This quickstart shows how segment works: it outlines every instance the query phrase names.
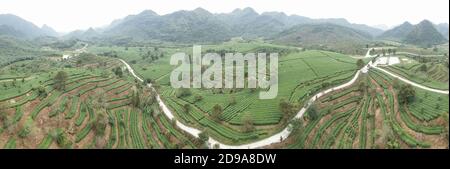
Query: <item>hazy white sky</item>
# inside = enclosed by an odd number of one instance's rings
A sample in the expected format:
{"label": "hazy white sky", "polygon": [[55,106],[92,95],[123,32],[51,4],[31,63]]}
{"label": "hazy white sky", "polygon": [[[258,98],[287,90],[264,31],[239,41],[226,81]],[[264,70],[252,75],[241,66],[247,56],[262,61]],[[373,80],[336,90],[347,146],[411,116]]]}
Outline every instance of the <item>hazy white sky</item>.
{"label": "hazy white sky", "polygon": [[385,24],[389,26],[400,24],[405,21],[416,23],[424,19],[428,19],[436,23],[449,22],[449,0],[0,0],[0,14],[9,13],[17,15],[34,23],[39,26],[46,24],[61,32],[66,32],[78,29],[86,29],[90,27],[97,27],[106,25],[115,19],[122,18],[130,14],[136,14],[144,10],[149,9],[161,14],[165,14],[180,10],[190,10],[201,7],[214,13],[230,12],[236,8],[251,7],[260,13],[267,11],[281,11],[287,14],[297,14],[303,16],[314,18],[346,18],[351,22],[372,25]]}

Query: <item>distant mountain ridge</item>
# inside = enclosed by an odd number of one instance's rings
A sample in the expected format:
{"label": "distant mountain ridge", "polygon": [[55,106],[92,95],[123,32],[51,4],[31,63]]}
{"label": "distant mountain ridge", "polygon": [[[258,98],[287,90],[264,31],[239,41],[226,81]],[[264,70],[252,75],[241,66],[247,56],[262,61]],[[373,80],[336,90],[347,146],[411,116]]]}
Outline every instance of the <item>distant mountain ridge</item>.
{"label": "distant mountain ridge", "polygon": [[449,40],[449,24],[447,23],[441,23],[436,25],[435,24],[435,28],[448,40]]}
{"label": "distant mountain ridge", "polygon": [[[105,27],[74,31],[65,35],[64,39],[72,39],[72,38],[85,40],[106,39],[116,39],[129,41],[131,40],[181,42],[181,43],[202,42],[212,42],[225,41],[234,37],[255,38],[260,37],[268,39],[284,39],[278,37],[284,32],[300,25],[322,25],[330,24],[345,27],[370,36],[375,37],[419,45],[432,45],[448,41],[449,32],[448,28],[448,24],[440,24],[434,25],[429,21],[416,25],[406,22],[401,25],[386,31],[373,27],[362,24],[353,24],[342,18],[314,19],[297,15],[288,15],[282,12],[267,12],[259,13],[248,7],[242,9],[238,8],[229,13],[212,13],[202,8],[198,8],[190,11],[186,10],[177,11],[166,15],[159,15],[153,11],[147,10],[135,15],[130,15],[121,19],[115,20]],[[13,37],[30,39],[47,36],[57,37],[59,34],[55,30],[45,24],[40,28],[32,23],[12,14],[0,14],[0,35]]]}
{"label": "distant mountain ridge", "polygon": [[[435,25],[428,20],[424,20],[417,24],[418,25],[413,25],[408,22],[403,23],[403,24],[398,26],[383,33],[379,38],[393,40],[416,45],[427,47],[444,43],[448,41],[448,25],[443,24]],[[445,38],[445,33],[447,35]]]}
{"label": "distant mountain ridge", "polygon": [[417,45],[422,46],[428,46],[442,44],[442,43],[447,42],[446,38],[440,33],[430,21],[426,20],[425,20],[414,26],[416,27],[405,37],[404,41],[408,43]]}
{"label": "distant mountain ridge", "polygon": [[0,14],[0,26],[3,26],[0,30],[0,34],[5,35],[12,36],[18,38],[35,38],[41,36],[57,36],[57,33],[53,29],[46,25],[45,25],[41,28],[40,28],[32,23],[12,14]]}
{"label": "distant mountain ridge", "polygon": [[251,8],[236,9],[230,13],[226,13],[214,14],[202,8],[198,8],[191,11],[184,10],[164,15],[159,15],[149,9],[136,15],[130,15],[122,19],[113,21],[109,26],[99,31],[102,37],[131,37],[138,40],[147,39],[151,39],[164,41],[185,42],[193,42],[224,41],[236,36],[249,37],[262,37],[269,38],[296,25],[304,24],[325,23],[330,23],[350,28],[368,33],[372,36],[376,36],[382,33],[382,30],[365,25],[359,24],[353,24],[344,19],[313,19],[296,15],[289,16],[282,12],[266,12],[259,14]]}
{"label": "distant mountain ridge", "polygon": [[398,26],[384,32],[380,37],[381,38],[387,39],[400,41],[405,37],[414,29],[414,25],[408,22],[404,22],[404,23]]}
{"label": "distant mountain ridge", "polygon": [[21,37],[26,36],[21,32],[8,25],[0,25],[0,35],[7,36],[17,37]]}
{"label": "distant mountain ridge", "polygon": [[49,26],[45,24],[44,24],[41,28],[42,33],[47,36],[53,36],[55,37],[59,35],[54,29]]}
{"label": "distant mountain ridge", "polygon": [[323,49],[330,50],[343,53],[359,53],[354,49],[361,49],[372,40],[372,36],[365,32],[334,24],[324,23],[318,24],[306,24],[295,26],[287,30],[280,33],[274,40],[277,43],[292,45],[300,47],[316,49]]}

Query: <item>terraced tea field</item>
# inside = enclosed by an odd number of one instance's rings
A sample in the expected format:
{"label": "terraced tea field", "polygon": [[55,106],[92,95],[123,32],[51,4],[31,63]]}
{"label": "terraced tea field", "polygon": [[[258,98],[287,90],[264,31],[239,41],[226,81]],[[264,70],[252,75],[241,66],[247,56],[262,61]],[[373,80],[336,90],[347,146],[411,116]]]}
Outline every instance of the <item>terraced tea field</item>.
{"label": "terraced tea field", "polygon": [[[263,48],[268,48],[275,51],[287,51],[280,57],[279,68],[279,91],[276,99],[268,100],[258,100],[258,91],[246,89],[239,89],[235,90],[225,89],[210,90],[206,89],[190,89],[190,96],[177,97],[177,91],[170,86],[170,72],[174,67],[169,64],[170,53],[178,51],[188,51],[188,49],[169,49],[159,48],[165,55],[150,63],[140,62],[133,64],[133,59],[139,59],[138,55],[140,48],[130,48],[126,50],[118,48],[93,47],[89,50],[100,54],[110,51],[124,54],[118,56],[128,61],[141,77],[152,79],[160,85],[159,91],[164,101],[175,114],[175,116],[185,124],[207,131],[210,136],[223,142],[231,144],[241,144],[270,136],[285,127],[290,116],[281,112],[279,105],[282,100],[286,100],[299,108],[309,96],[325,88],[342,83],[351,79],[356,71],[356,59],[340,54],[314,50],[302,52],[292,48],[267,44],[250,44],[246,43],[238,44],[229,42],[221,45],[215,45],[203,46],[202,51],[215,52],[226,51],[255,52]],[[224,110],[219,117],[220,122],[213,121],[213,109],[217,104]],[[243,130],[246,117],[251,117],[251,122],[256,129],[250,132]],[[184,107],[190,107],[187,112]],[[150,69],[142,69],[145,67]]]}
{"label": "terraced tea field", "polygon": [[[107,73],[117,66],[122,66],[118,60],[98,57],[89,59],[91,62],[75,66],[75,60],[70,60],[64,64],[72,65],[72,68],[55,68],[39,73],[28,73],[30,78],[2,82],[0,101],[2,112],[0,119],[0,147],[5,148],[37,148],[41,149],[52,148],[195,148],[201,145],[197,139],[185,134],[174,126],[166,117],[160,114],[159,106],[153,104],[151,93],[139,83],[127,75],[122,77]],[[55,89],[55,75],[62,71],[67,72],[64,90]],[[23,63],[19,62],[2,69],[9,69]],[[146,99],[136,105],[135,100]],[[93,63],[96,59],[102,62]]]}
{"label": "terraced tea field", "polygon": [[[292,136],[283,142],[271,147],[306,148],[319,148],[324,149],[337,148],[342,149],[355,148],[359,149],[374,148],[448,148],[448,112],[449,108],[448,95],[434,93],[417,88],[413,88],[416,92],[416,100],[410,104],[402,104],[398,102],[398,95],[400,88],[395,88],[393,83],[395,79],[375,69],[371,69],[369,73],[360,77],[359,82],[352,86],[332,93],[328,95],[321,97],[317,103],[318,117],[314,118],[309,115],[299,121],[299,126],[292,135]],[[404,85],[401,81],[398,85]]]}
{"label": "terraced tea field", "polygon": [[[358,70],[357,59],[346,55],[327,51],[307,50],[261,42],[238,42],[230,41],[222,44],[202,46],[202,52],[215,52],[222,54],[233,52],[276,52],[280,54],[278,66],[278,96],[274,99],[262,100],[258,98],[261,89],[226,89],[174,89],[170,84],[170,75],[175,66],[170,64],[170,55],[180,52],[192,53],[192,48],[183,46],[143,46],[131,47],[90,45],[86,52],[76,57],[61,61],[44,58],[16,62],[0,69],[1,78],[0,83],[0,106],[3,113],[0,119],[0,146],[6,148],[158,148],[213,148],[217,145],[207,145],[215,142],[224,145],[234,146],[249,145],[260,141],[273,140],[274,136],[292,128],[292,134],[283,135],[276,141],[261,145],[268,148],[448,148],[448,94],[439,94],[415,87],[415,100],[407,105],[399,103],[399,93],[404,83],[372,67],[368,73],[359,73],[358,80],[349,87],[337,90],[320,97],[314,103],[308,103],[313,96],[327,89],[347,83],[353,79]],[[441,61],[422,63],[410,58],[397,65],[378,67],[422,85],[438,89],[448,89],[448,70]],[[293,119],[301,108],[313,104],[317,111],[315,115],[308,112],[299,120]],[[59,73],[64,71],[67,75],[62,89],[57,77]],[[165,110],[156,98],[157,93],[169,110]],[[207,135],[210,139],[202,139],[198,133]],[[374,58],[362,58],[365,64]],[[149,82],[153,84],[154,89],[146,86]],[[427,71],[422,70],[423,64],[427,67]],[[168,116],[167,111],[175,117]]]}
{"label": "terraced tea field", "polygon": [[438,61],[422,63],[412,59],[404,59],[402,63],[394,66],[385,67],[385,69],[391,72],[418,83],[432,88],[439,89],[448,89],[449,83],[449,70],[447,66],[442,61]]}

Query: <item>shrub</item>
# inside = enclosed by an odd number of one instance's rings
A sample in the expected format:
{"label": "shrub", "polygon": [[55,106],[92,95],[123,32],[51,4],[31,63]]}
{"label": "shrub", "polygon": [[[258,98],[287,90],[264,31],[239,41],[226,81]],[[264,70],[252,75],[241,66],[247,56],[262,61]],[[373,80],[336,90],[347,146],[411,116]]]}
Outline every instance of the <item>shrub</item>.
{"label": "shrub", "polygon": [[312,105],[308,108],[307,113],[311,120],[316,120],[318,118],[319,114],[317,107],[314,103],[313,105]]}
{"label": "shrub", "polygon": [[209,137],[209,135],[205,132],[204,131],[199,134],[199,139],[204,143],[208,141]]}
{"label": "shrub", "polygon": [[195,98],[195,102],[199,102],[199,101],[203,100],[203,96],[199,95],[196,95]]}
{"label": "shrub", "polygon": [[405,84],[407,85],[402,85],[398,94],[398,99],[399,103],[404,104],[412,103],[415,99],[415,95],[416,93],[414,89],[410,84]]}
{"label": "shrub", "polygon": [[281,111],[282,112],[287,115],[289,115],[293,113],[294,111],[294,106],[289,102],[285,99],[282,99],[279,104],[279,107]]}
{"label": "shrub", "polygon": [[54,85],[55,89],[61,91],[65,90],[66,85],[65,84],[68,78],[68,74],[67,73],[63,71],[59,71],[54,78],[54,83],[55,81]]}
{"label": "shrub", "polygon": [[181,88],[177,90],[176,95],[178,98],[190,96],[192,94],[190,90],[191,89],[185,88]]}
{"label": "shrub", "polygon": [[221,114],[223,113],[223,110],[221,106],[217,104],[213,107],[212,114],[212,116],[214,120],[218,122],[219,121],[220,121]]}

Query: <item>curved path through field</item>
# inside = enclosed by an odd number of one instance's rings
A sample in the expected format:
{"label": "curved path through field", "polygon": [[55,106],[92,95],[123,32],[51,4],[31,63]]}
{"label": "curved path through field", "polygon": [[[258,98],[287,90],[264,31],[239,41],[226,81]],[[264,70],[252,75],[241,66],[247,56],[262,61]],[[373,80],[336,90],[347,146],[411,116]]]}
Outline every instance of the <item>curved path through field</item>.
{"label": "curved path through field", "polygon": [[30,80],[35,78],[35,76],[29,76],[31,77],[22,78],[24,77],[18,78],[14,78],[2,80],[0,80],[0,84],[2,82],[10,82],[18,79],[21,80],[22,79],[26,81]]}
{"label": "curved path through field", "polygon": [[[378,69],[392,76],[396,77],[405,82],[417,87],[430,91],[440,93],[448,94],[448,91],[443,91],[429,88],[415,83],[391,73],[384,70],[376,67],[376,63],[369,62],[368,64],[361,69],[357,71],[353,78],[348,82],[323,91],[318,93],[314,95],[304,107],[300,109],[294,117],[294,119],[300,119],[305,113],[311,104],[315,101],[322,96],[326,94],[349,86],[355,83],[361,73],[367,73],[370,67]],[[208,141],[208,144],[210,148],[217,144],[219,148],[230,149],[245,149],[258,148],[270,145],[276,143],[278,143],[285,139],[290,135],[291,131],[291,125],[290,124],[281,131],[271,136],[254,142],[241,145],[228,145],[220,142],[210,137]],[[187,126],[175,119],[177,127],[197,138],[201,131],[193,127]],[[158,93],[156,97],[160,107],[165,115],[171,120],[175,118],[171,111],[161,99]],[[121,59],[119,59],[126,67],[131,74],[139,81],[143,82],[143,79],[136,75],[133,69],[128,63]],[[152,86],[152,84],[147,84],[147,86],[153,90],[155,90]],[[370,50],[366,53],[366,57],[371,57],[369,54]]]}
{"label": "curved path through field", "polygon": [[[157,92],[156,100],[157,98],[158,103],[162,110],[165,115],[171,120],[175,118],[172,112],[171,111],[165,104],[160,97],[160,96]],[[195,128],[187,126],[176,120],[176,124],[179,128],[192,135],[195,137],[198,137],[198,134],[202,132],[201,131]],[[128,70],[135,78],[141,82],[144,82],[144,80],[137,75],[135,73],[131,66],[126,62],[122,59],[118,59],[125,65]],[[152,86],[152,84],[150,83],[146,85],[154,91],[156,91]]]}
{"label": "curved path through field", "polygon": [[436,93],[447,94],[449,94],[449,91],[447,90],[441,90],[430,88],[426,86],[421,85],[407,79],[395,74],[381,68],[377,67],[374,66],[373,68],[377,69],[393,77],[397,78],[402,81],[406,83],[411,84],[411,85],[422,89]]}
{"label": "curved path through field", "polygon": [[395,52],[398,54],[403,54],[416,56],[431,57],[442,57],[445,55],[422,55],[414,53],[408,52]]}

